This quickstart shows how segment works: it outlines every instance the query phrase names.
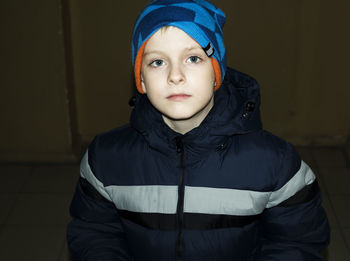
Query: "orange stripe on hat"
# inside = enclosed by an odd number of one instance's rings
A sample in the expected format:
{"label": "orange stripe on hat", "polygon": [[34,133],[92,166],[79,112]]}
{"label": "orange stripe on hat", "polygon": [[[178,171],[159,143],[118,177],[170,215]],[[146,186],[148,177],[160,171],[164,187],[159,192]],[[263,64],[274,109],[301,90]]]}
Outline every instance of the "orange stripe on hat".
{"label": "orange stripe on hat", "polygon": [[136,86],[139,93],[144,94],[144,91],[142,90],[141,81],[141,75],[142,59],[146,43],[148,42],[148,38],[142,45],[139,49],[136,57],[135,62],[134,70]]}
{"label": "orange stripe on hat", "polygon": [[214,91],[217,91],[220,87],[222,83],[222,79],[221,72],[219,64],[216,59],[215,60],[212,56],[211,58],[212,64],[214,71],[215,75],[216,85],[214,88]]}

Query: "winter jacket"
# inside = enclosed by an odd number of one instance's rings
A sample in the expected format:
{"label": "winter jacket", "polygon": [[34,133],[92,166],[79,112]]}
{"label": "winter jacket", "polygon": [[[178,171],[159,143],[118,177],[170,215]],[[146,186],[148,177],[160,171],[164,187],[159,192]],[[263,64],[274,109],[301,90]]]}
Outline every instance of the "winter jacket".
{"label": "winter jacket", "polygon": [[81,175],[70,209],[73,219],[68,228],[68,243],[74,260],[100,261],[121,260],[161,261],[182,260],[220,261],[231,260],[242,261],[252,260],[307,261],[322,260],[320,252],[329,242],[329,228],[327,218],[321,206],[320,192],[314,174],[307,164],[301,160],[294,148],[288,143],[263,130],[261,126],[259,108],[260,100],[258,84],[253,78],[229,68],[223,84],[215,94],[215,105],[200,126],[183,135],[176,133],[164,123],[160,114],[150,103],[145,95],[137,95],[135,105],[131,117],[130,124],[98,136],[93,140],[81,162]]}

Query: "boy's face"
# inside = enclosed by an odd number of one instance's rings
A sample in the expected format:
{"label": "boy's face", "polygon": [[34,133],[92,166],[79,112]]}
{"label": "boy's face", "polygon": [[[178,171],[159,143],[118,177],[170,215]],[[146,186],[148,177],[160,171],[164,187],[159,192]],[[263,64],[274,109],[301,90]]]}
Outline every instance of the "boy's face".
{"label": "boy's face", "polygon": [[205,53],[199,44],[184,32],[176,27],[168,27],[165,29],[160,29],[150,38],[146,44],[142,60],[141,75],[141,85],[143,90],[147,95],[150,101],[162,114],[165,122],[183,120],[193,122],[198,126],[208,113],[214,104],[214,100],[213,96],[214,92],[215,76],[211,60]]}

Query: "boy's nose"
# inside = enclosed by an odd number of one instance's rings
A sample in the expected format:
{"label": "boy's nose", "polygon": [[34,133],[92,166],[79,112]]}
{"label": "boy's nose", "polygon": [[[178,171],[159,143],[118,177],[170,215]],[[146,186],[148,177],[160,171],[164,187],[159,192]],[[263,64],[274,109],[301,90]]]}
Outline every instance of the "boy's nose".
{"label": "boy's nose", "polygon": [[183,83],[185,81],[185,77],[181,68],[181,66],[177,65],[172,65],[170,68],[169,74],[168,77],[168,81],[169,85],[177,85]]}

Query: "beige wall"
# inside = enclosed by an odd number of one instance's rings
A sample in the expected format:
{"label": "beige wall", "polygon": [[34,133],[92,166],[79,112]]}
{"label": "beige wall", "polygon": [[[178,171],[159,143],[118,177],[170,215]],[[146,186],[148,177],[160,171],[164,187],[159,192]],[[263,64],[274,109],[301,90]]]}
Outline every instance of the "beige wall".
{"label": "beige wall", "polygon": [[[0,132],[3,141],[0,145],[0,160],[65,160],[72,157],[72,143],[76,141],[89,142],[96,134],[127,123],[130,111],[128,100],[134,91],[132,74],[130,40],[134,21],[147,0],[120,1],[110,0],[97,1],[87,0],[36,1],[29,3],[22,0],[2,3],[1,12],[5,22],[1,24],[5,41],[1,41],[2,59],[0,63],[2,68],[0,117],[4,120]],[[323,0],[215,0],[216,4],[227,13],[227,22],[224,29],[226,46],[228,53],[228,65],[253,76],[260,82],[262,97],[262,116],[265,128],[297,145],[332,145],[345,143],[350,134],[350,110],[348,106],[350,98],[350,84],[346,78],[349,68],[347,63],[350,59],[350,35],[348,31],[350,24],[350,1],[344,0],[327,1]],[[72,34],[63,31],[61,12],[63,3],[69,3]],[[71,45],[72,60],[64,54],[64,39],[68,39]],[[67,69],[72,73],[72,77],[67,77]],[[69,14],[64,10],[63,21]],[[76,131],[81,139],[75,138]],[[71,61],[73,71],[69,70]]]}
{"label": "beige wall", "polygon": [[71,131],[67,98],[67,91],[62,24],[59,1],[49,1],[45,0],[29,1],[1,1],[1,16],[0,30],[2,35],[0,43],[1,61],[0,59],[1,73],[0,117],[1,121],[0,134],[1,138],[0,147],[0,161],[64,161],[73,159]]}
{"label": "beige wall", "polygon": [[228,64],[252,75],[258,80],[261,86],[262,100],[262,117],[265,128],[289,140],[295,144],[330,145],[344,143],[349,136],[350,126],[350,110],[347,105],[350,98],[350,84],[346,79],[349,68],[347,62],[350,58],[350,50],[345,46],[350,46],[350,34],[346,33],[350,25],[350,2],[345,0],[328,1],[324,0],[291,0],[287,1],[273,0],[250,0],[248,1],[217,1],[226,11],[228,18],[225,30],[226,44],[229,51]]}
{"label": "beige wall", "polygon": [[128,101],[133,94],[134,90],[131,62],[131,46],[130,44],[133,24],[138,12],[147,1],[125,1],[105,0],[101,1],[87,0],[77,0],[75,1],[70,1],[71,13],[74,74],[75,78],[75,90],[77,101],[78,129],[84,141],[90,141],[96,134],[124,124],[128,122],[130,111]]}
{"label": "beige wall", "polygon": [[[311,28],[303,28],[301,36],[306,39],[301,47],[305,54],[299,52],[298,77],[299,81],[297,87],[299,111],[306,113],[295,119],[299,126],[297,135],[308,138],[326,142],[331,140],[342,142],[350,132],[350,110],[349,106],[350,96],[350,84],[348,79],[350,54],[350,34],[348,34],[350,22],[350,2],[345,0],[328,1],[324,0],[317,6],[312,6],[305,0],[303,19]],[[311,13],[313,17],[307,17]],[[315,30],[315,36],[312,35]]]}

